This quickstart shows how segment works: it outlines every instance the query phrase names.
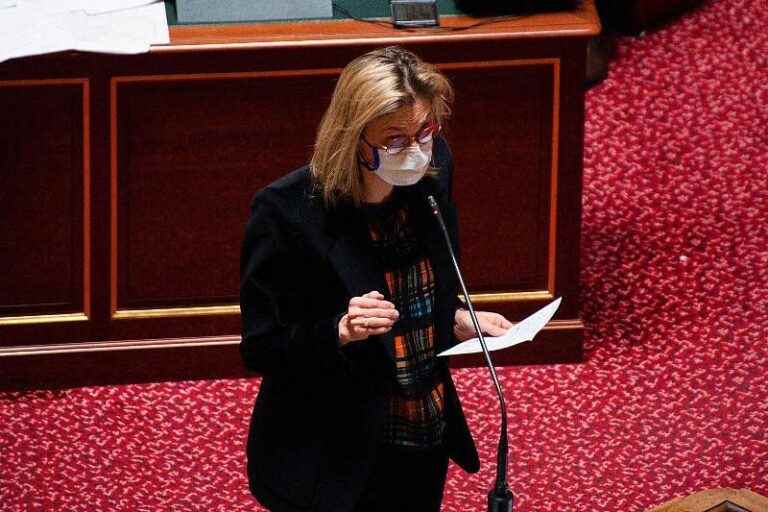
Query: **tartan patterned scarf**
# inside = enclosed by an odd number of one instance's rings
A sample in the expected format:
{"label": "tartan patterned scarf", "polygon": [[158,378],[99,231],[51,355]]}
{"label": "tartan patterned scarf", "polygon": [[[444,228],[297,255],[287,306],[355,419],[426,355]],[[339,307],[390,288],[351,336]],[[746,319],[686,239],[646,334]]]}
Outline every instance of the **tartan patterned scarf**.
{"label": "tartan patterned scarf", "polygon": [[393,328],[394,353],[396,357],[396,385],[390,399],[388,420],[384,427],[383,443],[416,449],[426,449],[442,444],[445,429],[444,410],[444,386],[437,373],[433,318],[435,283],[431,263],[424,253],[408,223],[408,209],[396,196],[392,201],[363,207],[368,221],[373,248],[384,272],[389,294],[400,315]]}

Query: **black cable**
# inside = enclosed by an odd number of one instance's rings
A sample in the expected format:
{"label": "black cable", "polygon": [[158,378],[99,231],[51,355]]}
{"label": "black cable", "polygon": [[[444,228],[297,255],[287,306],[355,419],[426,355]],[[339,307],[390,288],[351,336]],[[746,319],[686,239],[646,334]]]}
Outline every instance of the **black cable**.
{"label": "black cable", "polygon": [[356,16],[351,13],[345,8],[340,6],[337,2],[333,1],[332,4],[333,8],[339,11],[342,15],[360,22],[363,22],[386,27],[389,28],[393,28],[394,24],[390,22],[381,21],[376,19],[371,19],[361,18]]}

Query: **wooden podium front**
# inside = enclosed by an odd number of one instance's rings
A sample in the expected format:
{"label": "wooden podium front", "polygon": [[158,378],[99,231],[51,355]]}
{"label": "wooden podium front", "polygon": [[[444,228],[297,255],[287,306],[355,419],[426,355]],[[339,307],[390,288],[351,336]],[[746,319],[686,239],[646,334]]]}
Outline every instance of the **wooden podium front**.
{"label": "wooden podium front", "polygon": [[[580,361],[583,330],[579,312],[579,261],[585,50],[588,39],[600,31],[593,1],[585,1],[577,10],[498,21],[455,16],[443,17],[441,28],[400,31],[380,25],[351,20],[290,23],[171,26],[171,45],[153,47],[149,54],[125,56],[67,52],[0,63],[0,104],[4,120],[0,136],[0,276],[0,386],[65,385],[164,378],[222,377],[244,375],[237,351],[239,340],[238,276],[239,248],[251,196],[259,188],[308,161],[317,126],[341,69],[353,58],[375,47],[403,44],[445,72],[457,89],[454,113],[445,129],[455,157],[454,195],[460,210],[462,257],[467,280],[478,307],[501,311],[516,321],[559,295],[565,298],[555,321],[533,342],[495,356],[500,364]],[[453,360],[456,366],[482,365],[479,357]]]}
{"label": "wooden podium front", "polygon": [[701,491],[686,497],[678,498],[657,507],[648,510],[645,512],[768,512],[768,498],[746,489],[739,490],[727,488],[720,488]]}

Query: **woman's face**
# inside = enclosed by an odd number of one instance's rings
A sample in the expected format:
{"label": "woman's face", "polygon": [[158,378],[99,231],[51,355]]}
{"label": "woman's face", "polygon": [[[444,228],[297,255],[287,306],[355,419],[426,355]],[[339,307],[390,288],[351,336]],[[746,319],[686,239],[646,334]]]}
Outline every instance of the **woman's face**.
{"label": "woman's face", "polygon": [[[368,143],[374,146],[388,146],[399,138],[406,137],[410,142],[432,119],[430,102],[423,98],[418,98],[413,104],[403,106],[391,113],[383,116],[372,121],[368,124],[363,132],[363,136]],[[360,153],[368,163],[372,162],[374,157],[373,153],[374,149],[361,140],[359,144]]]}

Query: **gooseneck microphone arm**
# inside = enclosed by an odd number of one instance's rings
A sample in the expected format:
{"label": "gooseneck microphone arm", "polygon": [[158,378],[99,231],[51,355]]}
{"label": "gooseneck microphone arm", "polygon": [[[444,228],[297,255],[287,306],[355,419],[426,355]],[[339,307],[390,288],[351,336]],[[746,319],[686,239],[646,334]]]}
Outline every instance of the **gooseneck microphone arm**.
{"label": "gooseneck microphone arm", "polygon": [[449,234],[434,196],[428,195],[427,200],[433,214],[437,219],[443,233],[448,250],[466,302],[467,307],[480,343],[485,361],[496,389],[501,410],[501,429],[497,452],[497,464],[496,479],[494,487],[488,494],[488,512],[511,512],[513,508],[513,495],[507,485],[507,456],[508,452],[507,413],[505,399],[495,368],[493,364],[468,292],[454,252]]}

